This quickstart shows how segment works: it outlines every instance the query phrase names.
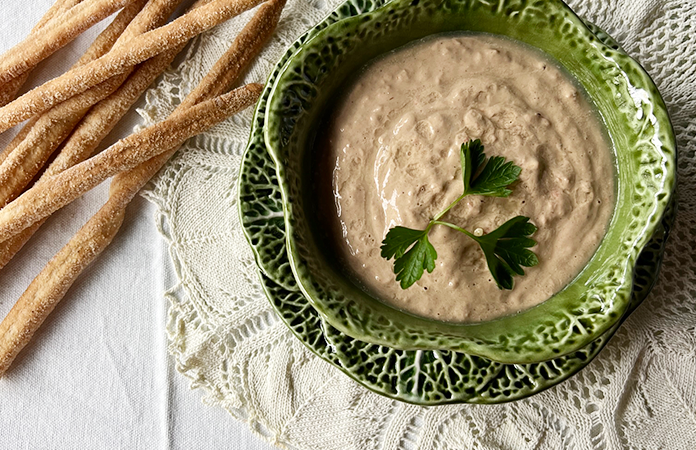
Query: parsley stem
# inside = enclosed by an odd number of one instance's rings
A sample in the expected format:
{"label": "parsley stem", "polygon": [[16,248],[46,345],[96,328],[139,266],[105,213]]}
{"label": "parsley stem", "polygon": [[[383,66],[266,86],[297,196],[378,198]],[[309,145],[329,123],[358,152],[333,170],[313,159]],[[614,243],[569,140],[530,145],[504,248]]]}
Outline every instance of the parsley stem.
{"label": "parsley stem", "polygon": [[467,194],[466,192],[461,195],[455,200],[444,210],[435,216],[432,220],[436,222],[446,214],[452,208],[464,198]]}
{"label": "parsley stem", "polygon": [[446,226],[456,230],[468,236],[478,242],[479,241],[478,237],[474,235],[466,230],[460,227],[450,223],[442,221],[437,220],[433,220],[432,223]]}

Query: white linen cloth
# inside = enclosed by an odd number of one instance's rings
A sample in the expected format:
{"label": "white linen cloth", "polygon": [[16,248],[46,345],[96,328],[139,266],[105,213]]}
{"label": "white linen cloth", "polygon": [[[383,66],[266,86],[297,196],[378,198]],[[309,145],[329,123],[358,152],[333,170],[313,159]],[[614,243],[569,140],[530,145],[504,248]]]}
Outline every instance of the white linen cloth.
{"label": "white linen cloth", "polygon": [[[235,179],[248,130],[250,111],[189,142],[145,193],[157,207],[156,223],[167,244],[163,246],[147,217],[153,209],[140,200],[130,209],[128,222],[110,249],[79,281],[6,378],[0,381],[0,446],[36,448],[203,448],[264,448],[260,438],[247,439],[239,423],[222,414],[223,408],[271,443],[293,449],[622,449],[691,449],[696,447],[696,202],[692,187],[696,185],[696,69],[693,39],[695,0],[574,0],[569,3],[581,14],[609,32],[654,78],[667,103],[676,130],[680,152],[679,175],[680,210],[657,287],[593,363],[571,380],[529,399],[497,406],[459,405],[426,408],[395,402],[371,393],[305,349],[275,316],[258,286],[251,255],[237,221]],[[192,86],[230,42],[248,14],[206,34],[148,95],[140,111],[147,123],[162,117]],[[77,202],[47,224],[47,231],[0,274],[0,313],[5,313],[38,268],[83,221],[104,196],[103,189]],[[338,0],[290,0],[275,38],[246,77],[250,81],[261,81],[292,40],[338,5]],[[3,6],[3,16],[10,10],[22,15],[1,23],[15,30],[1,36],[23,37],[49,2],[34,0],[30,20],[21,5]],[[173,372],[164,349],[168,344],[178,367],[202,393],[182,392],[183,377]],[[192,398],[200,395],[215,408],[197,408]],[[158,296],[162,285],[168,287],[169,310]],[[168,272],[170,257],[176,274]],[[166,323],[168,343],[162,333]]]}

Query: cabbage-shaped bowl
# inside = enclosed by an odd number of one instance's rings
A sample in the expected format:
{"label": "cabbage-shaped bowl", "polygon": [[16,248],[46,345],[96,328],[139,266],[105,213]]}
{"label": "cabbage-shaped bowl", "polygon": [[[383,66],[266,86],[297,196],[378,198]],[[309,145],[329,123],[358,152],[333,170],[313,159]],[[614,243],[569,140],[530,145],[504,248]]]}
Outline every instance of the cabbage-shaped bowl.
{"label": "cabbage-shaped bowl", "polygon": [[[503,0],[492,2],[481,0],[394,0],[381,8],[336,23],[317,33],[287,61],[271,90],[265,114],[264,140],[275,162],[282,195],[288,253],[294,276],[302,291],[325,321],[340,331],[362,341],[406,350],[429,349],[461,351],[506,363],[534,363],[569,354],[591,343],[617,323],[627,310],[637,278],[635,269],[638,257],[655,232],[673,196],[676,179],[676,150],[674,134],[663,100],[652,80],[640,65],[624,53],[602,43],[563,1],[554,0]],[[616,180],[616,207],[602,242],[581,273],[561,291],[539,305],[516,314],[480,323],[450,323],[419,317],[383,303],[357,286],[337,263],[331,248],[321,237],[315,181],[314,140],[322,120],[344,82],[370,60],[417,39],[444,32],[482,32],[506,36],[537,48],[563,67],[583,87],[602,120],[614,152]]]}

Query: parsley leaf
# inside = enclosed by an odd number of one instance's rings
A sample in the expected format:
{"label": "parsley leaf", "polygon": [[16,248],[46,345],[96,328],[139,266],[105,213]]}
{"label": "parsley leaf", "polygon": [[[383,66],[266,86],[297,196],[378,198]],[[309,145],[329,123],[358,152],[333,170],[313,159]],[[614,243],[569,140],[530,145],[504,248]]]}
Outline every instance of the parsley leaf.
{"label": "parsley leaf", "polygon": [[521,168],[499,156],[490,157],[487,161],[483,151],[484,147],[478,139],[462,145],[460,152],[460,159],[464,184],[464,195],[478,195],[500,197],[507,197],[513,192],[506,187],[517,180],[521,172]]}
{"label": "parsley leaf", "polygon": [[485,156],[483,152],[484,147],[479,139],[478,139],[462,144],[460,151],[460,161],[462,169],[462,173],[464,184],[464,193],[466,194],[471,188],[471,178],[477,173],[478,169],[485,161]]}
{"label": "parsley leaf", "polygon": [[417,230],[408,228],[406,227],[398,226],[389,230],[381,246],[381,256],[388,260],[393,257],[398,258],[402,257],[409,247],[418,240],[425,234],[425,230]]}
{"label": "parsley leaf", "polygon": [[[381,256],[387,259],[395,258],[394,271],[402,289],[407,289],[422,277],[424,269],[430,273],[434,270],[437,252],[428,239],[428,234],[431,224],[424,230],[416,230],[400,226],[390,229],[381,246]],[[406,250],[413,245],[412,249]]]}
{"label": "parsley leaf", "polygon": [[514,274],[524,275],[523,267],[530,267],[539,263],[537,257],[529,248],[535,246],[536,242],[529,237],[537,230],[528,217],[520,216],[511,219],[489,234],[481,236],[476,236],[463,228],[440,220],[452,208],[467,195],[479,195],[501,197],[506,197],[510,195],[509,185],[517,180],[521,171],[519,167],[501,157],[486,158],[481,140],[476,139],[461,145],[460,160],[465,191],[445,209],[432,218],[424,230],[417,230],[399,226],[390,229],[381,244],[381,256],[388,260],[394,258],[394,272],[403,290],[407,289],[422,277],[425,270],[430,273],[434,270],[437,252],[427,238],[432,227],[436,225],[444,225],[457,230],[475,240],[482,248],[490,271],[500,289],[512,289]]}
{"label": "parsley leaf", "polygon": [[508,221],[492,232],[479,237],[473,235],[473,239],[477,241],[484,253],[490,271],[500,289],[513,289],[513,278],[514,274],[525,275],[522,266],[531,267],[538,264],[537,256],[528,248],[535,246],[536,242],[529,237],[537,230],[536,226],[529,222],[529,217],[517,216]]}
{"label": "parsley leaf", "polygon": [[429,241],[427,235],[423,235],[412,248],[401,257],[395,260],[394,271],[396,274],[396,280],[400,282],[401,289],[406,289],[412,285],[421,278],[425,268],[430,273],[434,270],[437,253],[435,249]]}

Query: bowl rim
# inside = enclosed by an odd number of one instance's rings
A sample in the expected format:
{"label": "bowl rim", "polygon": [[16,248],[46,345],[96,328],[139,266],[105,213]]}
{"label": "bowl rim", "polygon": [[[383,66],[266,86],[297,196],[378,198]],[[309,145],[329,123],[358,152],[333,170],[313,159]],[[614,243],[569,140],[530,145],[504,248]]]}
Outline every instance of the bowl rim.
{"label": "bowl rim", "polygon": [[[643,106],[649,106],[647,113],[655,129],[653,140],[655,150],[661,157],[662,181],[655,193],[654,205],[631,248],[627,248],[621,281],[614,291],[611,299],[597,299],[602,306],[596,311],[580,311],[579,315],[562,310],[555,313],[553,322],[547,316],[550,301],[569,291],[568,287],[540,305],[517,314],[485,322],[456,324],[421,318],[414,319],[418,326],[425,325],[425,332],[413,333],[413,327],[400,327],[387,317],[388,328],[397,327],[396,340],[393,333],[384,334],[371,328],[375,321],[366,326],[363,318],[355,315],[346,319],[345,312],[340,313],[326,305],[313,285],[315,281],[298,251],[292,201],[285,173],[285,162],[278,136],[272,133],[277,127],[279,97],[285,75],[293,70],[293,65],[310,48],[324,44],[327,37],[343,29],[368,24],[383,18],[387,11],[411,6],[418,1],[395,0],[372,12],[362,14],[331,25],[316,34],[301,46],[284,66],[271,89],[266,111],[264,133],[266,144],[275,162],[283,198],[286,233],[286,243],[293,273],[303,293],[328,323],[347,335],[369,342],[405,349],[445,349],[463,351],[505,363],[523,363],[543,361],[571,352],[583,347],[603,333],[622,317],[628,305],[637,256],[648,242],[673,194],[676,178],[676,144],[666,108],[651,78],[636,61],[602,44],[578,17],[562,1],[550,0],[543,5],[560,14],[565,24],[570,23],[597,53],[614,65],[625,78],[631,97],[640,112]],[[421,0],[421,3],[472,5],[482,3],[476,0]],[[375,309],[380,315],[396,315],[399,320],[411,315],[385,305],[385,309]],[[545,326],[540,333],[529,329],[545,322]],[[519,331],[520,323],[531,320],[532,324]],[[529,337],[546,334],[541,343]],[[583,320],[588,317],[595,321],[590,328]],[[616,225],[616,213],[606,232]],[[424,334],[432,334],[436,337],[423,338]],[[577,278],[569,285],[577,287]],[[563,339],[572,334],[572,342]],[[553,335],[547,336],[550,328]],[[594,261],[594,256],[587,267]]]}

